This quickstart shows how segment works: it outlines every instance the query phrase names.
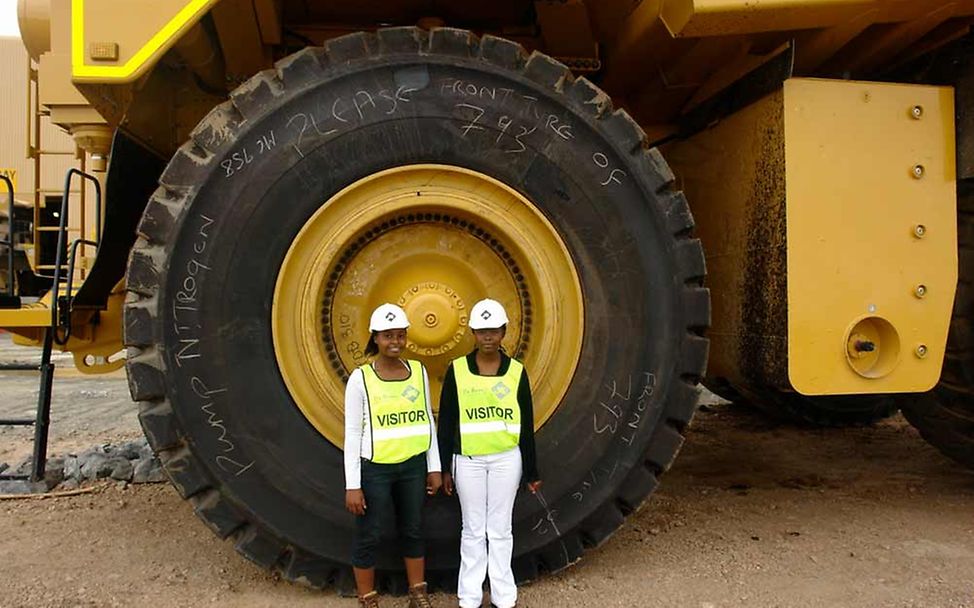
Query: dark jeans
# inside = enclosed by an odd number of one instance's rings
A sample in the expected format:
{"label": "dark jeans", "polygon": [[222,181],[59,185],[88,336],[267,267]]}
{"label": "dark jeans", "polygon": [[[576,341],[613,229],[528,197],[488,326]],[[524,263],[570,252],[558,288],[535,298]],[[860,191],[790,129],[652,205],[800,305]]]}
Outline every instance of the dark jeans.
{"label": "dark jeans", "polygon": [[352,562],[356,568],[373,568],[376,560],[375,554],[385,525],[394,515],[403,557],[414,558],[424,557],[424,544],[422,534],[422,510],[426,493],[426,453],[421,453],[401,463],[395,464],[378,464],[362,459],[361,483],[367,507],[364,515],[356,517],[356,536]]}

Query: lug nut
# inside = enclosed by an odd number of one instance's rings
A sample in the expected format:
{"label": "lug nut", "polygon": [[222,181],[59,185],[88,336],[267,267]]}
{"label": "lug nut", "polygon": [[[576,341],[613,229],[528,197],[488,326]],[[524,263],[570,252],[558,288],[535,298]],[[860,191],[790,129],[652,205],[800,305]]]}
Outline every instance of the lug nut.
{"label": "lug nut", "polygon": [[916,120],[920,120],[923,115],[923,107],[919,105],[914,105],[910,112],[911,117]]}
{"label": "lug nut", "polygon": [[927,289],[925,285],[919,284],[914,288],[914,293],[917,298],[924,298],[927,293]]}
{"label": "lug nut", "polygon": [[918,358],[925,358],[928,352],[927,346],[924,344],[920,344],[916,346],[915,353]]}
{"label": "lug nut", "polygon": [[915,179],[921,179],[924,175],[925,169],[922,164],[915,164],[912,170],[912,174]]}
{"label": "lug nut", "polygon": [[916,238],[923,238],[926,233],[926,228],[923,224],[919,224],[914,227],[913,233]]}

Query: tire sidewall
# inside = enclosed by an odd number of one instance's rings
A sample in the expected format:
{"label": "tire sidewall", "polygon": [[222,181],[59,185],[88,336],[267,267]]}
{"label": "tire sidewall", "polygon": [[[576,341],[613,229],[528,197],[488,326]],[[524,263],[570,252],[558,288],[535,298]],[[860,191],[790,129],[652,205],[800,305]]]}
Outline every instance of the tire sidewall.
{"label": "tire sidewall", "polygon": [[[408,164],[439,163],[480,171],[523,193],[550,220],[569,249],[581,281],[585,306],[585,333],[579,367],[558,411],[537,434],[539,468],[545,481],[544,500],[523,494],[514,511],[515,556],[542,548],[592,515],[640,460],[659,418],[680,346],[679,300],[672,243],[650,182],[633,155],[611,143],[591,111],[516,74],[472,60],[424,58],[383,59],[341,69],[311,88],[279,94],[260,116],[249,116],[233,147],[209,159],[207,177],[180,218],[179,234],[170,244],[160,295],[161,349],[169,377],[168,395],[188,444],[226,498],[251,520],[285,541],[341,563],[349,559],[354,533],[354,518],[344,511],[343,455],[310,425],[292,400],[277,367],[269,321],[277,272],[290,243],[311,214],[340,189],[377,171]],[[459,518],[457,501],[440,497],[431,501],[426,515],[431,569],[456,567]],[[379,568],[399,568],[399,559],[393,549],[380,557]]]}

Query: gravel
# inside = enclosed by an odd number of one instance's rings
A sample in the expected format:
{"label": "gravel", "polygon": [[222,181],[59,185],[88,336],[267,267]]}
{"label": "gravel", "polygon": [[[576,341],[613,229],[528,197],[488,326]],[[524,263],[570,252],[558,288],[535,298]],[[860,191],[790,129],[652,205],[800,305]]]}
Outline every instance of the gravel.
{"label": "gravel", "polygon": [[[0,494],[18,494],[73,490],[79,488],[86,482],[107,478],[126,483],[158,483],[166,481],[166,476],[158,460],[144,439],[113,444],[108,443],[84,450],[80,453],[49,457],[46,463],[44,480],[37,482],[18,480],[0,480]],[[30,474],[33,459],[29,458],[12,467],[6,463],[0,463],[0,470],[6,474]]]}

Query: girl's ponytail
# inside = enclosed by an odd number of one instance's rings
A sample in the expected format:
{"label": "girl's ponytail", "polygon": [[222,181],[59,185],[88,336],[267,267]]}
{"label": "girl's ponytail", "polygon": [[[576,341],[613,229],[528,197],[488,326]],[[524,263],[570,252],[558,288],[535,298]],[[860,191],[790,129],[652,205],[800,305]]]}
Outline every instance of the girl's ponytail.
{"label": "girl's ponytail", "polygon": [[375,332],[371,332],[366,346],[364,352],[365,356],[370,357],[377,355],[379,351],[377,344],[375,340]]}

